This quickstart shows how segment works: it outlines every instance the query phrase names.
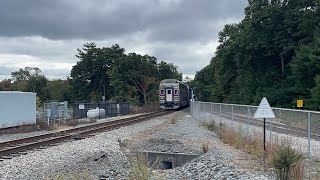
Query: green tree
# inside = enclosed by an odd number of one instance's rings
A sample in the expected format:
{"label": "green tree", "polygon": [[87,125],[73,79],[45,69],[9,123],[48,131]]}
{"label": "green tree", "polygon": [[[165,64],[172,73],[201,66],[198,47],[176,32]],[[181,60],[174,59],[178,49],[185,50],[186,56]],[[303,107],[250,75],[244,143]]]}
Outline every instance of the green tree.
{"label": "green tree", "polygon": [[78,49],[78,55],[75,56],[80,59],[71,71],[71,77],[70,81],[72,88],[73,95],[76,100],[98,101],[104,94],[106,99],[110,98],[112,94],[112,90],[110,86],[110,72],[115,61],[119,58],[124,55],[125,50],[116,44],[109,47],[98,48],[95,43],[91,42],[92,43],[86,43],[82,49]]}
{"label": "green tree", "polygon": [[[283,1],[275,0],[268,1],[264,0],[248,0],[249,4],[245,9],[245,17],[241,22],[234,24],[227,24],[219,34],[219,45],[217,48],[216,54],[208,66],[197,72],[194,84],[199,91],[198,97],[203,100],[208,100],[218,102],[227,102],[249,104],[258,103],[262,96],[267,96],[271,105],[288,107],[299,96],[310,97],[310,88],[315,86],[314,78],[318,73],[316,53],[318,47],[314,45],[314,38],[320,36],[315,34],[320,22],[320,9],[318,0],[287,0]],[[204,74],[213,74],[213,78],[208,81]],[[312,53],[312,58],[308,56]]]}
{"label": "green tree", "polygon": [[114,67],[113,72],[113,77],[115,77],[112,84],[116,85],[117,83],[117,87],[125,88],[125,83],[129,83],[131,85],[135,86],[135,88],[142,97],[143,99],[143,104],[147,104],[147,96],[152,94],[147,93],[150,92],[152,85],[157,84],[157,60],[154,56],[144,55],[144,56],[134,53],[130,53],[126,56],[124,56],[118,60]]}
{"label": "green tree", "polygon": [[58,79],[60,80],[52,80],[47,82],[47,90],[49,94],[49,98],[52,100],[55,100],[59,102],[66,101],[72,102],[73,101],[71,96],[70,87],[70,82],[69,84],[68,80],[62,80]]}
{"label": "green tree", "polygon": [[11,85],[11,80],[10,79],[6,79],[1,81],[0,82],[0,91],[8,91],[13,90],[12,83]]}
{"label": "green tree", "polygon": [[173,63],[169,63],[162,61],[157,65],[158,69],[158,78],[159,80],[168,79],[177,79],[181,81],[182,79],[182,74],[178,72],[177,67]]}
{"label": "green tree", "polygon": [[47,78],[42,74],[40,69],[36,67],[26,67],[23,69],[21,68],[17,71],[12,72],[11,74],[14,81],[14,86],[16,90],[25,91],[29,91],[37,93],[37,95],[42,101],[47,98],[48,95],[46,89]]}

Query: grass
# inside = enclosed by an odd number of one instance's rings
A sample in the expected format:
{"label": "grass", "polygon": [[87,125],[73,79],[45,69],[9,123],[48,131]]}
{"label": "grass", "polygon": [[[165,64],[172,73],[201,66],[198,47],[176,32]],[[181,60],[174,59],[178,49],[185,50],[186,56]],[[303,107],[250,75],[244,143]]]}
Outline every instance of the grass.
{"label": "grass", "polygon": [[171,117],[170,122],[172,124],[176,124],[177,121],[179,117],[178,118],[178,114],[175,114]]}
{"label": "grass", "polygon": [[209,148],[208,145],[207,141],[206,143],[203,143],[202,146],[202,151],[205,153],[207,153]]}
{"label": "grass", "polygon": [[24,133],[28,133],[39,129],[34,125],[22,125],[20,126],[12,127],[8,128],[0,129],[0,135],[3,134],[13,134]]}

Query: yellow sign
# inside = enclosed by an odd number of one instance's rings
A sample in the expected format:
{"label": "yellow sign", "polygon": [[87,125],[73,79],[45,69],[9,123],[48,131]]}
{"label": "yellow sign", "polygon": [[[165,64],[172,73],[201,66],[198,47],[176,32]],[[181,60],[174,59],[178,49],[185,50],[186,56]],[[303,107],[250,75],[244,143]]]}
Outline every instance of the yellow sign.
{"label": "yellow sign", "polygon": [[303,100],[297,100],[297,106],[298,108],[303,107]]}

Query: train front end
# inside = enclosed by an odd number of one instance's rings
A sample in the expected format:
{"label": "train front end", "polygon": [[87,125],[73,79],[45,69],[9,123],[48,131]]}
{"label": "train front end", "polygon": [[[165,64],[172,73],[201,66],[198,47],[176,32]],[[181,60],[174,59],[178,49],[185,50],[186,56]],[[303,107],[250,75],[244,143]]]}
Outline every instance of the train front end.
{"label": "train front end", "polygon": [[177,80],[168,79],[168,80],[162,80],[159,86],[159,97],[160,107],[165,110],[174,109],[178,109],[180,106],[179,85],[179,81]]}

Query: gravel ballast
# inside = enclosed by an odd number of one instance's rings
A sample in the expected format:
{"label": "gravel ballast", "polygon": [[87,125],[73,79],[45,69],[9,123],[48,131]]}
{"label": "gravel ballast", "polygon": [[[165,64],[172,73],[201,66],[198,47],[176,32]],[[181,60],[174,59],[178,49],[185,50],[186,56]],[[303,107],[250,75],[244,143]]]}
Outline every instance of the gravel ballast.
{"label": "gravel ballast", "polygon": [[[0,178],[5,179],[128,179],[128,173],[131,167],[128,162],[127,154],[131,151],[154,151],[177,152],[195,154],[200,154],[201,156],[182,166],[174,169],[166,170],[157,170],[155,174],[151,179],[157,179],[161,178],[168,179],[276,179],[262,172],[262,165],[249,155],[222,143],[214,133],[202,127],[199,121],[191,117],[188,112],[180,111],[172,114],[157,118],[144,122],[102,133],[90,138],[76,141],[61,143],[61,144],[36,151],[29,152],[28,154],[5,160],[0,162],[1,171]],[[206,142],[209,148],[207,153],[203,153],[202,146]],[[161,141],[170,142],[168,146],[162,146]],[[171,118],[177,118],[176,122],[172,124]]]}

